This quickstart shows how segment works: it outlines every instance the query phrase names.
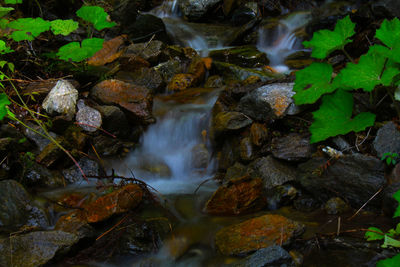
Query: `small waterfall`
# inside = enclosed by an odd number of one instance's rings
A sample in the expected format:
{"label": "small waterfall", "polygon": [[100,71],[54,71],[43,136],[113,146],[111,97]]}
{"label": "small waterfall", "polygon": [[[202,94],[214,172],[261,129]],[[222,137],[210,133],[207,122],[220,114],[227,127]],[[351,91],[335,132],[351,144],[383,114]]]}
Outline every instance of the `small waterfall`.
{"label": "small waterfall", "polygon": [[208,131],[210,112],[217,98],[217,92],[212,92],[207,94],[206,99],[201,103],[178,104],[173,102],[165,102],[157,98],[154,103],[154,114],[163,113],[164,110],[169,110],[164,114],[157,116],[157,122],[149,127],[142,137],[139,146],[121,162],[120,160],[112,162],[111,166],[118,174],[129,177],[132,171],[137,178],[144,181],[152,186],[162,193],[192,192],[200,182],[209,177],[213,174],[213,163],[211,157],[211,149],[206,135]]}
{"label": "small waterfall", "polygon": [[150,13],[160,18],[167,18],[165,17],[174,18],[179,18],[180,16],[178,4],[178,0],[166,0],[159,6],[153,9]]}
{"label": "small waterfall", "polygon": [[299,12],[290,15],[284,19],[279,21],[277,27],[273,28],[259,27],[259,37],[257,45],[257,48],[267,54],[270,60],[270,65],[279,72],[284,72],[289,70],[283,63],[285,58],[292,53],[302,49],[301,40],[296,36],[295,31],[305,25],[310,20],[311,16],[309,12]]}

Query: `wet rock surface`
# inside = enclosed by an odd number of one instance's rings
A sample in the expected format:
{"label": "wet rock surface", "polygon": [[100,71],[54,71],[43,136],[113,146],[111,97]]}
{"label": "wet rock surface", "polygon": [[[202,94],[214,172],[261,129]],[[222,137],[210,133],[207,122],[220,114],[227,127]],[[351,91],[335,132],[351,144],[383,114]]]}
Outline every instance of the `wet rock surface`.
{"label": "wet rock surface", "polygon": [[268,266],[275,267],[280,267],[284,266],[291,267],[295,267],[296,265],[289,253],[286,250],[279,246],[272,246],[260,249],[251,255],[247,257],[243,260],[241,262],[229,265],[229,266],[240,267],[245,267],[260,266],[264,267]]}
{"label": "wet rock surface", "polygon": [[382,157],[383,154],[389,152],[396,153],[400,154],[400,132],[397,128],[395,124],[392,122],[388,122],[390,123],[387,123],[382,127],[378,130],[377,135],[373,143],[373,145],[378,157]]}
{"label": "wet rock surface", "polygon": [[313,148],[310,144],[308,136],[304,136],[297,134],[293,133],[283,137],[273,138],[271,145],[271,150],[272,154],[275,158],[290,161],[304,161],[310,159],[312,154]]}
{"label": "wet rock surface", "polygon": [[77,104],[78,110],[76,114],[76,120],[79,125],[86,131],[90,132],[94,132],[100,128],[102,124],[102,119],[101,115],[99,111],[86,105],[85,104],[83,100],[79,100]]}

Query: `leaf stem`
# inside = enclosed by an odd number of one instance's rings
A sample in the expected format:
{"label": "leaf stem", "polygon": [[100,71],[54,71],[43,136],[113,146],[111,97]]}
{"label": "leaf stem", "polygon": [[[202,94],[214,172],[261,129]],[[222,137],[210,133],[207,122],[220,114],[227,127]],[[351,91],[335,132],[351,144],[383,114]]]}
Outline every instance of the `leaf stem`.
{"label": "leaf stem", "polygon": [[344,46],[341,50],[348,59],[353,63],[355,63],[354,60],[348,53],[344,48]]}

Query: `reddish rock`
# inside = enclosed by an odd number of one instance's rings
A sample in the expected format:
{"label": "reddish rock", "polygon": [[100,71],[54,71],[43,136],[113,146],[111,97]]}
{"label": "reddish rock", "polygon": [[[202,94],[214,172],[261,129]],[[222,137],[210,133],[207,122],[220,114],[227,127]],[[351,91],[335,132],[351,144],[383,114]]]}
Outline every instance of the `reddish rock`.
{"label": "reddish rock", "polygon": [[167,89],[170,91],[181,91],[191,87],[194,85],[195,85],[196,79],[197,79],[195,75],[191,74],[178,74],[174,75],[169,83],[168,82]]}
{"label": "reddish rock", "polygon": [[92,88],[91,92],[91,96],[96,100],[104,104],[109,105],[117,105],[121,107],[126,110],[131,117],[135,120],[145,123],[150,123],[154,121],[152,114],[152,110],[153,96],[151,92],[147,88],[117,80],[112,79],[103,81]]}
{"label": "reddish rock", "polygon": [[245,255],[256,250],[274,245],[287,245],[295,237],[304,232],[304,225],[286,218],[280,215],[267,214],[263,216],[247,220],[239,224],[232,225],[224,228],[217,232],[215,240],[218,250],[224,255]]}
{"label": "reddish rock", "polygon": [[229,181],[229,183],[218,188],[211,198],[206,204],[205,209],[207,213],[218,215],[235,215],[259,211],[266,205],[266,200],[264,192],[262,180],[258,178],[254,179],[249,179],[248,175],[243,177]]}
{"label": "reddish rock", "polygon": [[188,72],[189,74],[193,74],[195,79],[194,81],[194,85],[197,85],[203,81],[205,77],[206,71],[206,67],[204,61],[199,57],[193,59],[189,67]]}
{"label": "reddish rock", "polygon": [[119,49],[124,43],[127,36],[125,35],[121,35],[103,43],[103,48],[99,51],[97,52],[88,60],[88,64],[94,66],[102,66],[108,63],[112,62],[118,58],[122,55],[124,51]]}
{"label": "reddish rock", "polygon": [[123,55],[119,58],[120,68],[121,70],[128,71],[134,71],[138,70],[142,68],[146,68],[150,67],[150,63],[141,57],[137,55],[133,54],[125,54],[127,55]]}
{"label": "reddish rock", "polygon": [[267,140],[268,136],[268,130],[265,126],[264,124],[258,123],[253,123],[250,129],[250,137],[252,141],[253,144],[257,146],[260,146]]}
{"label": "reddish rock", "polygon": [[115,214],[118,214],[126,212],[136,207],[140,203],[142,199],[143,193],[139,185],[131,184],[99,198],[95,201],[89,204],[84,207],[84,214],[86,218],[87,222],[92,223],[101,221],[106,219]]}

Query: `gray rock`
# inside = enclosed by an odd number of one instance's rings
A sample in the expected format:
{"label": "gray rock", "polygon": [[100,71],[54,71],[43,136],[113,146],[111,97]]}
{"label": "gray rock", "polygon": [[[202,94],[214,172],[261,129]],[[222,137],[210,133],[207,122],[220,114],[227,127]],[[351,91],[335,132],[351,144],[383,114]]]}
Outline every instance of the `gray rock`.
{"label": "gray rock", "polygon": [[380,13],[385,14],[385,16],[389,16],[387,15],[390,14],[396,17],[400,17],[400,2],[396,0],[381,0],[379,1],[373,1],[372,7],[375,12],[379,14]]}
{"label": "gray rock", "polygon": [[[320,157],[311,159],[305,163],[299,165],[298,170],[298,180],[304,188],[316,198],[321,201],[325,202],[332,197],[339,197],[345,200],[354,208],[359,208],[373,196],[386,182],[384,175],[384,163],[377,158],[360,154],[353,154],[340,157],[324,170],[323,167],[327,163],[327,159]],[[382,195],[377,195],[374,199],[369,202],[366,208],[381,208]]]}
{"label": "gray rock", "polygon": [[387,123],[382,127],[378,130],[377,135],[373,143],[373,146],[379,158],[382,157],[383,154],[387,152],[391,152],[400,154],[400,131],[396,129],[396,125],[392,122],[388,122],[390,123]]}
{"label": "gray rock", "polygon": [[324,209],[327,213],[328,214],[340,214],[345,212],[345,211],[349,210],[349,206],[340,198],[339,197],[335,197],[330,199],[325,203]]}
{"label": "gray rock", "polygon": [[263,66],[269,64],[269,61],[265,53],[260,51],[254,46],[241,46],[239,47],[229,48],[217,50],[214,50],[209,53],[209,57],[216,61],[224,62],[234,64],[246,68],[250,68]]}
{"label": "gray rock", "polygon": [[214,135],[216,137],[224,133],[241,129],[245,127],[250,125],[253,121],[247,116],[242,113],[233,111],[231,112],[221,112],[216,115],[213,119],[213,123],[212,121],[213,126],[212,130]]}
{"label": "gray rock", "polygon": [[90,132],[94,132],[98,130],[97,129],[101,127],[102,123],[102,119],[101,115],[99,111],[86,105],[85,104],[83,100],[82,99],[78,101],[78,111],[76,114],[76,120],[80,127],[86,131]]}
{"label": "gray rock", "polygon": [[239,178],[243,176],[247,173],[247,167],[239,162],[235,162],[235,164],[228,168],[226,172],[224,180],[227,182],[231,180]]}
{"label": "gray rock", "polygon": [[102,116],[103,120],[103,129],[115,135],[125,137],[129,135],[131,131],[131,128],[128,120],[124,112],[119,108],[115,106],[97,106],[96,109],[99,110]]}
{"label": "gray rock", "polygon": [[266,190],[274,187],[296,179],[296,174],[295,169],[276,160],[270,156],[267,157],[264,157],[257,159],[250,164],[248,168],[248,173],[253,177],[260,177],[264,182]]}
{"label": "gray rock", "polygon": [[309,138],[295,133],[291,133],[286,136],[282,137],[273,138],[271,146],[271,151],[274,157],[280,159],[291,161],[304,161],[310,159],[312,154],[312,145],[310,145]]}
{"label": "gray rock", "polygon": [[[41,151],[51,142],[48,138],[47,138],[33,131],[34,130],[44,135],[45,135],[44,131],[37,125],[29,124],[27,125],[33,129],[33,130],[26,128],[24,128],[24,133],[26,137],[32,141],[38,146],[40,152]],[[51,132],[48,133],[54,138],[58,137],[57,136],[55,133]]]}
{"label": "gray rock", "polygon": [[192,167],[196,169],[204,170],[207,168],[209,161],[209,152],[205,144],[198,144],[193,147],[191,151],[192,163]]}
{"label": "gray rock", "polygon": [[222,62],[215,61],[214,60],[213,65],[218,73],[222,74],[225,79],[228,80],[236,80],[243,81],[250,77],[250,76],[254,76],[259,77],[261,81],[268,81],[277,78],[281,77],[281,75],[279,74],[274,74],[270,72],[266,71],[259,70],[251,68],[244,68],[233,64]]}
{"label": "gray rock", "polygon": [[23,225],[36,226],[43,228],[48,227],[49,223],[44,211],[33,205],[31,197],[21,184],[13,180],[0,181],[0,229],[3,231],[11,231],[17,229]]}
{"label": "gray rock", "polygon": [[27,267],[35,267],[44,265],[58,254],[66,253],[71,247],[74,244],[78,241],[78,237],[75,235],[61,231],[39,231],[26,234],[12,236],[14,237],[0,239],[0,266]]}
{"label": "gray rock", "polygon": [[22,179],[22,183],[26,186],[33,187],[31,186],[46,188],[55,188],[64,185],[62,177],[60,173],[56,171],[52,171],[33,161],[26,158],[24,158],[24,169]]}
{"label": "gray rock", "polygon": [[[81,158],[78,163],[82,170],[84,172],[86,176],[98,176],[100,172],[99,171],[100,167],[98,163],[95,161],[91,160],[87,158]],[[64,178],[67,182],[72,184],[75,183],[80,182],[84,179],[81,173],[81,172],[76,165],[74,165],[68,169],[63,170],[62,172],[64,176]]]}
{"label": "gray rock", "polygon": [[255,152],[250,138],[248,137],[246,137],[242,139],[240,143],[240,153],[241,159],[245,162],[247,162],[253,160],[255,157]]}
{"label": "gray rock", "polygon": [[46,112],[50,114],[63,114],[67,116],[72,119],[75,113],[76,103],[78,96],[78,92],[73,85],[69,82],[65,80],[59,80],[56,85],[52,88],[50,92],[45,99],[42,105]]}
{"label": "gray rock", "polygon": [[183,15],[187,17],[192,20],[196,20],[202,18],[207,12],[208,11],[218,3],[222,0],[180,0],[179,2],[180,10],[182,11]]}
{"label": "gray rock", "polygon": [[134,83],[143,86],[149,89],[153,92],[156,93],[163,92],[163,89],[165,89],[165,83],[161,75],[153,68],[145,68],[145,67],[138,70],[131,74],[133,84]]}
{"label": "gray rock", "polygon": [[132,42],[137,43],[143,42],[147,42],[151,39],[153,35],[155,35],[154,40],[160,40],[164,42],[168,43],[169,40],[163,20],[153,15],[149,14],[139,14],[134,22],[127,26],[125,31],[128,35]]}
{"label": "gray rock", "polygon": [[149,43],[135,43],[130,45],[127,49],[126,53],[127,55],[132,54],[138,55],[147,61],[152,64],[154,64],[158,63],[165,47],[165,44],[162,42],[157,40],[153,40]]}
{"label": "gray rock", "polygon": [[266,193],[268,210],[275,210],[281,207],[286,205],[290,205],[294,198],[297,196],[298,192],[296,188],[289,184],[285,184],[283,185],[277,186],[268,190],[267,191]]}
{"label": "gray rock", "polygon": [[280,246],[275,245],[265,248],[259,249],[253,254],[240,261],[239,263],[235,263],[228,266],[241,267],[294,267],[296,266],[292,258],[289,253]]}
{"label": "gray rock", "polygon": [[294,104],[292,97],[295,93],[293,91],[293,83],[279,83],[275,84],[271,84],[260,87],[254,90],[250,93],[243,97],[240,101],[239,106],[239,110],[253,119],[259,121],[268,121],[283,117],[287,114],[292,115],[296,114],[298,111]]}
{"label": "gray rock", "polygon": [[174,75],[178,74],[179,73],[183,73],[182,63],[179,61],[181,60],[173,59],[162,63],[161,63],[154,67],[154,71],[155,69],[162,77],[165,83],[168,83]]}

